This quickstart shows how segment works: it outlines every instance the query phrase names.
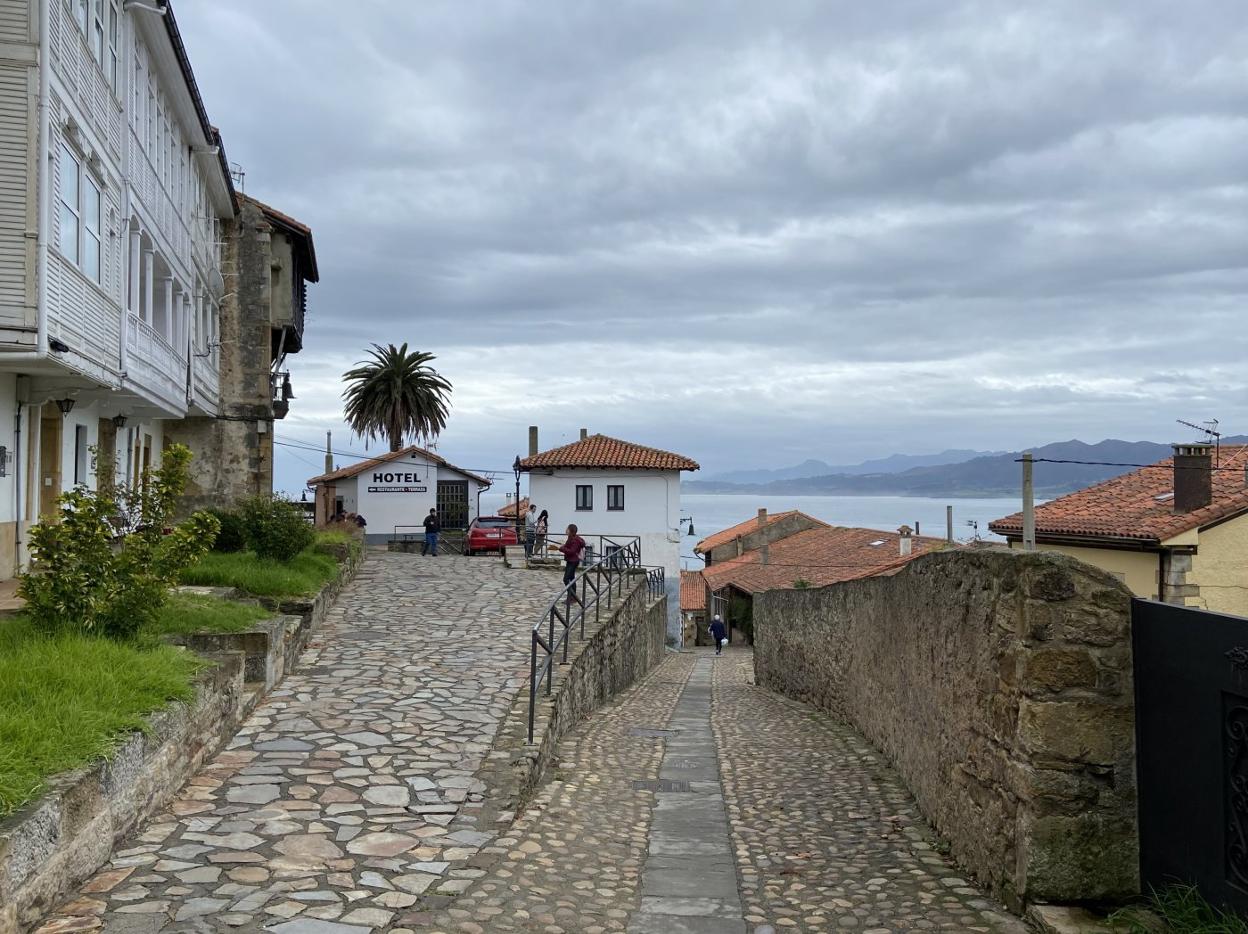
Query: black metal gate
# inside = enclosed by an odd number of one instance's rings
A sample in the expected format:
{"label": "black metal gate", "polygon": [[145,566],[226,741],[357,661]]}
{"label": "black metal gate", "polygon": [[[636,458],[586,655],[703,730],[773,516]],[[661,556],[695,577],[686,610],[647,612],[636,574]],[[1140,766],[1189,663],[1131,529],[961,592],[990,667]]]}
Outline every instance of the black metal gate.
{"label": "black metal gate", "polygon": [[442,529],[467,529],[469,512],[468,489],[467,481],[440,481],[437,485],[437,508]]}
{"label": "black metal gate", "polygon": [[1209,901],[1248,914],[1248,619],[1137,599],[1132,606],[1140,835],[1141,880],[1144,890],[1176,882],[1194,883]]}

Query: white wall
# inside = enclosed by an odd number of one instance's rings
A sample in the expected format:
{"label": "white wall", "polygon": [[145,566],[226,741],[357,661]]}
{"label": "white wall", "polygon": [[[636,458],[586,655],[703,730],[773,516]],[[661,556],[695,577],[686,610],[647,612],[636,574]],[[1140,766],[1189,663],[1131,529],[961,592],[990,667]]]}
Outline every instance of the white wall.
{"label": "white wall", "polygon": [[342,497],[344,510],[362,515],[368,524],[367,531],[370,536],[389,538],[397,525],[418,527],[407,531],[418,531],[429,511],[437,506],[437,487],[439,479],[450,481],[468,480],[468,521],[477,516],[477,491],[482,487],[478,482],[444,466],[440,466],[413,452],[406,458],[382,464],[357,476],[337,483],[337,495]]}
{"label": "white wall", "polygon": [[[539,511],[549,510],[549,527],[552,533],[562,533],[568,524],[575,523],[582,535],[637,535],[641,537],[643,564],[664,567],[668,596],[668,638],[679,638],[680,504],[680,476],[678,471],[636,470],[576,470],[566,469],[547,474],[535,471],[529,474],[529,497]],[[576,488],[579,484],[593,486],[593,509],[588,511],[576,509]],[[607,510],[607,486],[624,486],[624,510]]]}

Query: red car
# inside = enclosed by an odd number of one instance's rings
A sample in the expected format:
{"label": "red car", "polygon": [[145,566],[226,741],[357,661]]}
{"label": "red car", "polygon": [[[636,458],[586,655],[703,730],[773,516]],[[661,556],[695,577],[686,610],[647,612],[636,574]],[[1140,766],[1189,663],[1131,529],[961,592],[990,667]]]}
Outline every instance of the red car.
{"label": "red car", "polygon": [[469,556],[477,553],[495,551],[502,553],[505,547],[518,544],[518,539],[514,520],[497,516],[477,517],[471,522],[465,539],[464,554]]}

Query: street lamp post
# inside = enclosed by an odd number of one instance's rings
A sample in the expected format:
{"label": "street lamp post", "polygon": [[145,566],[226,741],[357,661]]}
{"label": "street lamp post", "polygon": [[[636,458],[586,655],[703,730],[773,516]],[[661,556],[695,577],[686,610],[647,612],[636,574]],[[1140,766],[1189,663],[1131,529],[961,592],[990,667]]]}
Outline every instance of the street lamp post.
{"label": "street lamp post", "polygon": [[513,471],[515,479],[515,497],[514,501],[516,524],[517,544],[523,544],[522,536],[523,532],[522,527],[523,518],[521,514],[520,503],[520,479],[522,471],[521,466],[521,460],[517,454],[513,464]]}

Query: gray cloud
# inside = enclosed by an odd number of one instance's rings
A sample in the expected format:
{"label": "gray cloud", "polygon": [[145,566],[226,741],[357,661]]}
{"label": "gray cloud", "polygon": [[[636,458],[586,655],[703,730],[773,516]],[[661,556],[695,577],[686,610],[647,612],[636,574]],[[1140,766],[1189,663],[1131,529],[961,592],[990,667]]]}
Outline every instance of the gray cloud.
{"label": "gray cloud", "polygon": [[[404,340],[436,353],[458,390],[444,452],[480,466],[506,466],[532,420],[572,437],[592,402],[593,427],[680,449],[714,469],[807,455],[844,458],[954,446],[1012,447],[1075,436],[1167,437],[1174,417],[1219,417],[1233,430],[1248,430],[1242,308],[1248,271],[1248,27],[1235,0],[1207,0],[1190,16],[1159,0],[1021,5],[1003,0],[748,3],[434,2],[303,0],[180,0],[177,11],[212,116],[247,175],[247,190],[314,226],[324,282],[313,290],[306,352],[292,363],[300,396],[281,435],[314,439],[340,426],[337,378],[371,340]],[[293,488],[309,465],[288,458],[281,482]]]}

